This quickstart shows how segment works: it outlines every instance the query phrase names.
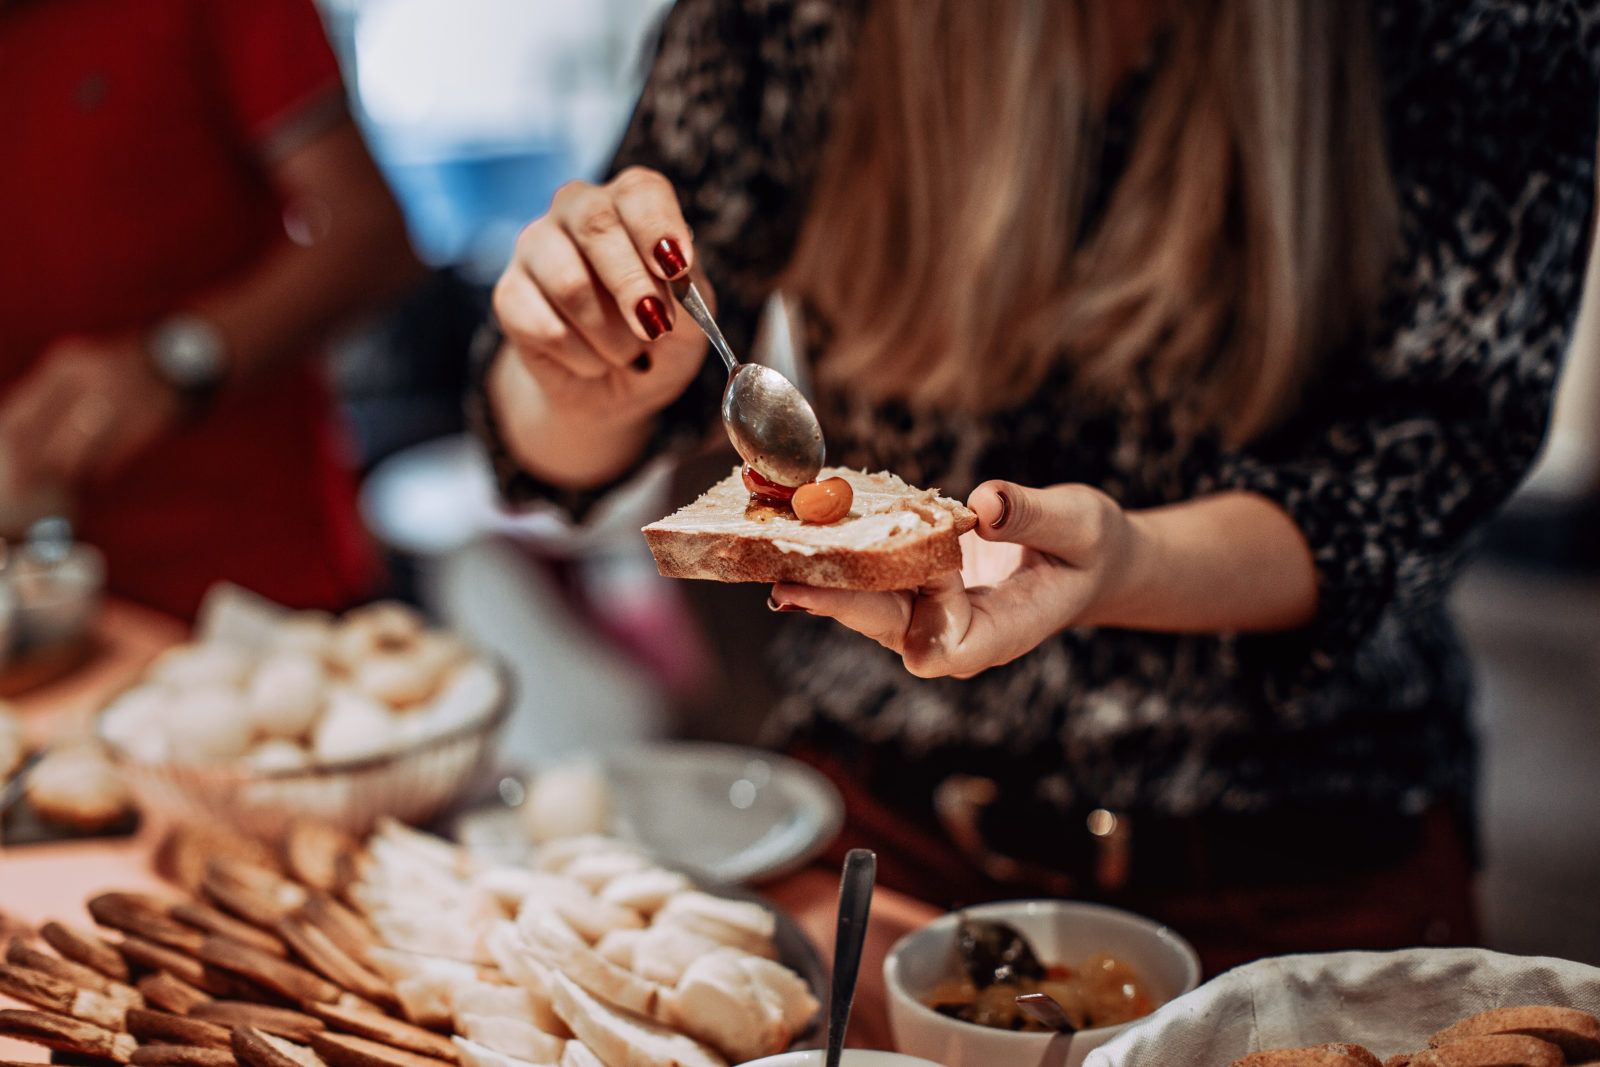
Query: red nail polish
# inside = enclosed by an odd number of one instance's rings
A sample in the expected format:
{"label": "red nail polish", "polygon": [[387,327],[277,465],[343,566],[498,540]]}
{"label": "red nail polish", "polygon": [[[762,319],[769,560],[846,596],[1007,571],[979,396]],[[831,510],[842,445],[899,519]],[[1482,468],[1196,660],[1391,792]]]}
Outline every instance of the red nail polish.
{"label": "red nail polish", "polygon": [[653,340],[659,337],[670,329],[665,306],[656,296],[647,296],[640,300],[636,308],[636,315],[649,338]]}
{"label": "red nail polish", "polygon": [[659,241],[653,249],[654,258],[669,280],[675,279],[687,269],[687,262],[678,245],[671,237]]}
{"label": "red nail polish", "polygon": [[991,530],[997,530],[1004,526],[1011,512],[1011,503],[1007,494],[1002,491],[997,491],[996,494],[1000,502],[1000,512],[996,518],[990,525]]}
{"label": "red nail polish", "polygon": [[641,352],[634,360],[631,365],[634,370],[641,373],[647,372],[651,369],[652,363],[649,353],[645,352]]}

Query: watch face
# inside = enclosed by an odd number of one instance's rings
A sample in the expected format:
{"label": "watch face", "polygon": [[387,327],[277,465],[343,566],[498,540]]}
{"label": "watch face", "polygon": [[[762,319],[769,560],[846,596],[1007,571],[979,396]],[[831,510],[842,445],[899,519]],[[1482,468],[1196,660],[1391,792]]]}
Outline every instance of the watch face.
{"label": "watch face", "polygon": [[223,342],[219,333],[210,324],[194,319],[173,319],[162,325],[151,338],[151,355],[159,372],[176,386],[183,389],[198,389],[211,387],[219,382],[224,372]]}

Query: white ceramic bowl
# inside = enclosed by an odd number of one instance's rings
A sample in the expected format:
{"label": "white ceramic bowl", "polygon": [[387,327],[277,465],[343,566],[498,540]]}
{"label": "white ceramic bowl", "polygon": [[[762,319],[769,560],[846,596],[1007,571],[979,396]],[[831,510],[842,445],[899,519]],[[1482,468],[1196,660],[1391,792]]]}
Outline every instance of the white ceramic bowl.
{"label": "white ceramic bowl", "polygon": [[[942,1065],[912,1056],[889,1052],[854,1049],[845,1049],[841,1059],[842,1067],[942,1067]],[[739,1067],[823,1067],[825,1053],[819,1050],[786,1053],[749,1062]]]}
{"label": "white ceramic bowl", "polygon": [[[884,964],[891,1028],[897,1049],[951,1067],[1077,1067],[1088,1053],[1134,1024],[1088,1029],[1067,1037],[1044,1033],[1014,1032],[985,1027],[944,1016],[925,1005],[924,999],[938,984],[959,974],[955,943],[960,914],[951,913],[902,938],[889,952]],[[980,905],[964,911],[971,918],[1009,923],[1024,934],[1044,962],[1074,964],[1096,953],[1109,953],[1129,964],[1149,985],[1158,1006],[1198,986],[1201,966],[1193,948],[1173,931],[1148,919],[1107,906],[1058,900],[1033,900]]]}

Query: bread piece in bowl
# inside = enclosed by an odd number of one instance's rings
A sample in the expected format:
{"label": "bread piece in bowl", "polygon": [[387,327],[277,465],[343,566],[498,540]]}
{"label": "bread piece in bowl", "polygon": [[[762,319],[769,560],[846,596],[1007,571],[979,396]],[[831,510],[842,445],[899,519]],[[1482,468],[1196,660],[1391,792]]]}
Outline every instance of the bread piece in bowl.
{"label": "bread piece in bowl", "polygon": [[958,537],[975,526],[976,516],[960,503],[931,490],[916,489],[892,474],[825,468],[818,479],[837,477],[848,480],[855,496],[846,517],[825,525],[802,522],[789,509],[754,502],[737,469],[693,503],[644,528],[645,538],[663,576],[731,582],[793,582],[823,587],[871,591],[911,590],[962,565]]}

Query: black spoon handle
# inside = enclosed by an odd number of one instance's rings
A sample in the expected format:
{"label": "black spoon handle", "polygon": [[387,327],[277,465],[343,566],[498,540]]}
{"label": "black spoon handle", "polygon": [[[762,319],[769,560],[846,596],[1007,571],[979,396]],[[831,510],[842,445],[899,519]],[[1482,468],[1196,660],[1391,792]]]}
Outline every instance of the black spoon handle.
{"label": "black spoon handle", "polygon": [[857,981],[875,881],[876,857],[872,850],[854,849],[847,854],[842,872],[828,1018],[827,1045],[825,1067],[838,1067],[842,1053]]}

